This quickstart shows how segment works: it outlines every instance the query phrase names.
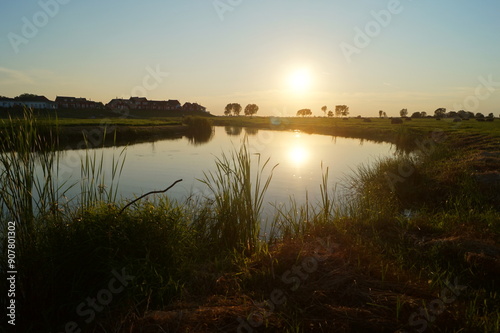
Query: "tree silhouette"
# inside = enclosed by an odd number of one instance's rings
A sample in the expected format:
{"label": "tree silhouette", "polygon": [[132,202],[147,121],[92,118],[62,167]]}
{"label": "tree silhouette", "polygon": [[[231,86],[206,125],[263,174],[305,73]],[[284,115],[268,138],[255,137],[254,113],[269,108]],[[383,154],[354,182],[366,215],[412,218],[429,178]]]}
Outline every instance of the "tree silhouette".
{"label": "tree silhouette", "polygon": [[227,104],[224,111],[224,115],[228,116],[231,115],[233,107],[233,104],[231,103],[229,104]]}
{"label": "tree silhouette", "polygon": [[337,105],[335,111],[335,113],[338,117],[340,115],[346,117],[344,116],[348,116],[349,112],[349,107],[346,105]]}
{"label": "tree silhouette", "polygon": [[256,104],[248,104],[245,108],[244,112],[246,116],[247,115],[250,115],[251,117],[258,112],[259,108]]}
{"label": "tree silhouette", "polygon": [[24,93],[16,97],[14,98],[16,99],[26,99],[39,97],[39,96],[34,94],[28,93]]}
{"label": "tree silhouette", "polygon": [[232,106],[232,110],[234,115],[237,116],[239,115],[242,110],[242,106],[238,103],[233,103]]}
{"label": "tree silhouette", "polygon": [[328,111],[328,117],[333,117],[334,115],[335,114],[331,111]]}
{"label": "tree silhouette", "polygon": [[403,117],[407,117],[408,113],[408,111],[405,107],[404,109],[401,109],[400,112],[400,116]]}
{"label": "tree silhouette", "polygon": [[379,118],[382,118],[384,113],[384,111],[383,110],[379,110]]}
{"label": "tree silhouette", "polygon": [[445,116],[446,112],[446,108],[440,108],[436,109],[434,113],[435,117],[440,118]]}
{"label": "tree silhouette", "polygon": [[323,111],[324,115],[325,116],[326,116],[327,106],[324,106],[320,109]]}
{"label": "tree silhouette", "polygon": [[312,115],[312,111],[309,109],[302,109],[298,111],[297,112],[297,116],[303,116],[301,117]]}

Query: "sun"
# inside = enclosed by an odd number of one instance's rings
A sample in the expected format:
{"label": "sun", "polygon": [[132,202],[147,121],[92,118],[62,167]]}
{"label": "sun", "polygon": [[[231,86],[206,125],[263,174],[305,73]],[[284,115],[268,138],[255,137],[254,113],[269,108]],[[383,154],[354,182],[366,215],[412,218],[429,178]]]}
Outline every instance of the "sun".
{"label": "sun", "polygon": [[292,72],[289,76],[288,82],[291,89],[292,89],[296,92],[304,92],[308,90],[310,88],[312,79],[310,71],[307,69],[303,68],[301,69],[297,69]]}

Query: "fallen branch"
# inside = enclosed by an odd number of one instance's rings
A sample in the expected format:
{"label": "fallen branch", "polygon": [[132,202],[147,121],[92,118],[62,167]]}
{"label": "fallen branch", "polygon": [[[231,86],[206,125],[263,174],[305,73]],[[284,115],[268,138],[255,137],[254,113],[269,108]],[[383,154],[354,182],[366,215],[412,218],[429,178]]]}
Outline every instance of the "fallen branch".
{"label": "fallen branch", "polygon": [[119,215],[127,208],[136,202],[149,195],[154,194],[159,194],[167,192],[167,191],[173,187],[178,183],[184,180],[180,179],[174,182],[174,183],[164,190],[160,191],[152,191],[147,193],[132,201],[123,207],[118,214]]}

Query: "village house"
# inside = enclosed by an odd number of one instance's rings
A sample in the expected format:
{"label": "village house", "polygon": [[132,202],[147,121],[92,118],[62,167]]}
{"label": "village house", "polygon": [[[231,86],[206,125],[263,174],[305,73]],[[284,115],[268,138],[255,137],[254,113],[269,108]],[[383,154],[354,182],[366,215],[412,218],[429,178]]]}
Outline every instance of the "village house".
{"label": "village house", "polygon": [[[57,96],[55,102],[48,99],[44,96],[40,96],[29,94],[24,94],[14,98],[0,97],[0,108],[27,107],[35,109],[101,109],[105,106],[100,102],[91,101],[84,98],[80,98],[65,96]],[[131,97],[128,99],[122,99],[116,98],[107,103],[106,107],[113,110],[141,110],[199,112],[207,112],[206,107],[202,106],[197,103],[193,103],[187,102],[182,105],[178,100],[165,100],[161,101],[153,100],[149,100],[145,97]]]}
{"label": "village house", "polygon": [[0,97],[0,108],[9,108],[13,107],[15,102],[14,99],[6,97]]}
{"label": "village house", "polygon": [[0,107],[5,108],[21,107],[25,107],[35,109],[57,109],[57,105],[55,102],[51,101],[44,96],[31,95],[27,94],[23,94],[14,98],[0,97]]}
{"label": "village house", "polygon": [[103,104],[99,102],[90,101],[85,98],[80,98],[60,96],[57,96],[55,102],[56,102],[59,109],[98,109],[103,108]]}
{"label": "village house", "polygon": [[129,109],[129,101],[124,99],[120,99],[116,98],[117,99],[112,99],[108,104],[107,102],[106,107],[111,109],[114,110],[122,110]]}
{"label": "village house", "polygon": [[132,97],[127,100],[125,99],[113,99],[106,105],[108,108],[121,110],[125,109],[136,110],[151,110],[168,111],[181,109],[181,105],[178,100],[158,101],[148,100],[144,97]]}

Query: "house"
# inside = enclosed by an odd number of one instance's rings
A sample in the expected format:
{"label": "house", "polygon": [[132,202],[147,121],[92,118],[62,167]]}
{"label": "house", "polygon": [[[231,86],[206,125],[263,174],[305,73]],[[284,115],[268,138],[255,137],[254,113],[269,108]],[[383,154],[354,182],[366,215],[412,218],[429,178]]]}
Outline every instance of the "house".
{"label": "house", "polygon": [[34,96],[21,95],[19,96],[14,98],[16,101],[17,105],[20,105],[25,106],[29,108],[36,109],[57,109],[57,105],[55,102],[51,101],[44,96]]}
{"label": "house", "polygon": [[130,97],[128,100],[124,99],[114,99],[109,102],[106,106],[112,109],[119,109],[142,110],[148,110],[169,111],[181,109],[181,103],[177,100],[160,101],[148,100],[144,97]]}
{"label": "house", "polygon": [[144,97],[131,97],[129,100],[129,106],[131,109],[140,110],[149,110],[150,102]]}
{"label": "house", "polygon": [[44,96],[40,96],[28,94],[24,94],[14,98],[0,97],[0,107],[5,108],[21,107],[25,107],[35,109],[57,109],[57,105],[55,102],[51,101]]}
{"label": "house", "polygon": [[0,97],[0,108],[10,108],[14,106],[15,104],[15,100],[11,98],[5,97]]}
{"label": "house", "polygon": [[113,99],[105,106],[113,110],[125,110],[130,108],[129,106],[129,102],[128,100],[115,98],[116,99]]}
{"label": "house", "polygon": [[181,103],[177,100],[168,100],[167,103],[167,110],[177,110],[182,108]]}
{"label": "house", "polygon": [[102,103],[98,102],[90,101],[85,98],[80,98],[60,96],[57,96],[55,101],[60,109],[98,109],[103,107]]}

